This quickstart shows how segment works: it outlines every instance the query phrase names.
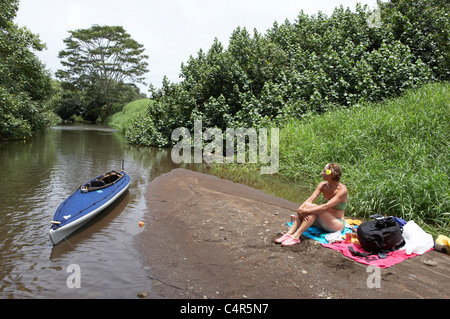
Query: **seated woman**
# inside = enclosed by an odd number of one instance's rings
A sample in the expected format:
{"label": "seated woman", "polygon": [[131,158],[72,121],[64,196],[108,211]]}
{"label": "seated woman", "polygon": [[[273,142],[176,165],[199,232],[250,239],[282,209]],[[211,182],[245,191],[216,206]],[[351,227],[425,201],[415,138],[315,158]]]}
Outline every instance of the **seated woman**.
{"label": "seated woman", "polygon": [[[328,232],[333,232],[341,230],[345,227],[344,214],[344,210],[346,206],[348,195],[347,187],[343,184],[339,182],[341,177],[341,169],[339,165],[334,163],[330,163],[326,165],[321,173],[324,181],[320,182],[313,194],[298,208],[298,215],[289,231],[281,237],[275,240],[276,243],[280,243],[284,246],[292,246],[300,243],[300,237],[302,233],[312,225],[320,228]],[[313,203],[322,192],[323,196],[323,203],[319,205]]]}

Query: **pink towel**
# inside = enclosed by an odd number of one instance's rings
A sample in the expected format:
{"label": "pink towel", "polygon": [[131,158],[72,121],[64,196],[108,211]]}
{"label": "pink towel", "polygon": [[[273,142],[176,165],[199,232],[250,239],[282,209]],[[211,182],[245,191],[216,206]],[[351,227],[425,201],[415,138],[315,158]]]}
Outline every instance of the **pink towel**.
{"label": "pink towel", "polygon": [[363,264],[377,266],[381,268],[385,268],[390,267],[407,259],[412,258],[418,255],[418,254],[413,253],[408,256],[404,250],[398,250],[387,253],[387,257],[383,259],[380,258],[376,255],[369,255],[365,257],[353,255],[349,250],[349,246],[353,247],[354,251],[358,251],[362,253],[366,253],[366,251],[359,245],[353,243],[351,244],[347,244],[343,242],[337,242],[330,244],[321,244],[322,246],[336,250],[341,252],[345,256],[358,262]]}

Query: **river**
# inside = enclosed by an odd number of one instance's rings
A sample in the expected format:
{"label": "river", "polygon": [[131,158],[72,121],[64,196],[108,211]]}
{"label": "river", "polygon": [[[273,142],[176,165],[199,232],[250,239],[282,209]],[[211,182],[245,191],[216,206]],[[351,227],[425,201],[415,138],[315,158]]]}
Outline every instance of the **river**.
{"label": "river", "polygon": [[[141,265],[138,252],[133,243],[133,237],[142,230],[138,224],[146,211],[145,191],[148,185],[154,178],[179,166],[171,161],[170,150],[127,145],[121,135],[111,128],[89,125],[54,126],[38,133],[29,139],[0,144],[0,298],[135,298],[140,290],[152,291],[148,271]],[[85,182],[109,170],[121,168],[122,160],[131,179],[129,190],[110,207],[66,240],[55,246],[51,243],[48,233],[53,215],[60,203]],[[270,188],[296,192],[295,187],[284,182],[271,181],[263,184]],[[203,165],[190,165],[189,169],[206,170]]]}

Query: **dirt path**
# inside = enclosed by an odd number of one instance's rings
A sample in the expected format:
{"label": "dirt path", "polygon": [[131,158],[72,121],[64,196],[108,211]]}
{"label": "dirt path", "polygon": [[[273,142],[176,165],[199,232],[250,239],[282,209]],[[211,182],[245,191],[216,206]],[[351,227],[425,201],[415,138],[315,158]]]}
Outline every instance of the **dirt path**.
{"label": "dirt path", "polygon": [[[288,248],[274,244],[273,240],[287,229],[286,222],[299,205],[261,192],[257,190],[212,176],[183,169],[176,169],[152,181],[148,188],[147,195],[148,211],[144,220],[144,230],[134,239],[141,254],[143,263],[153,281],[153,293],[163,298],[381,298],[450,298],[450,256],[432,251],[381,271],[380,288],[369,288],[367,284],[371,272],[367,272],[367,266],[355,262],[330,249],[324,248],[314,240],[303,238],[301,245]],[[427,266],[425,262],[432,259],[438,266]]]}

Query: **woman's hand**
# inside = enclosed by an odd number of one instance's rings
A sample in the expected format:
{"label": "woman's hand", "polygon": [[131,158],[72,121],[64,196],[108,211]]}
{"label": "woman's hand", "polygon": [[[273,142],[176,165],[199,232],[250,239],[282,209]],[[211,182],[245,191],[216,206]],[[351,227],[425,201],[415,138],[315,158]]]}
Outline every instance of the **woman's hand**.
{"label": "woman's hand", "polygon": [[311,209],[316,207],[318,205],[308,202],[304,202],[297,210],[299,214],[302,213],[309,214],[311,213]]}
{"label": "woman's hand", "polygon": [[305,221],[309,220],[310,216],[309,214],[301,213],[299,218],[300,218],[304,221]]}
{"label": "woman's hand", "polygon": [[302,206],[298,208],[297,213],[298,211],[298,215],[301,220],[305,221],[309,219],[309,208],[305,207],[302,204]]}

